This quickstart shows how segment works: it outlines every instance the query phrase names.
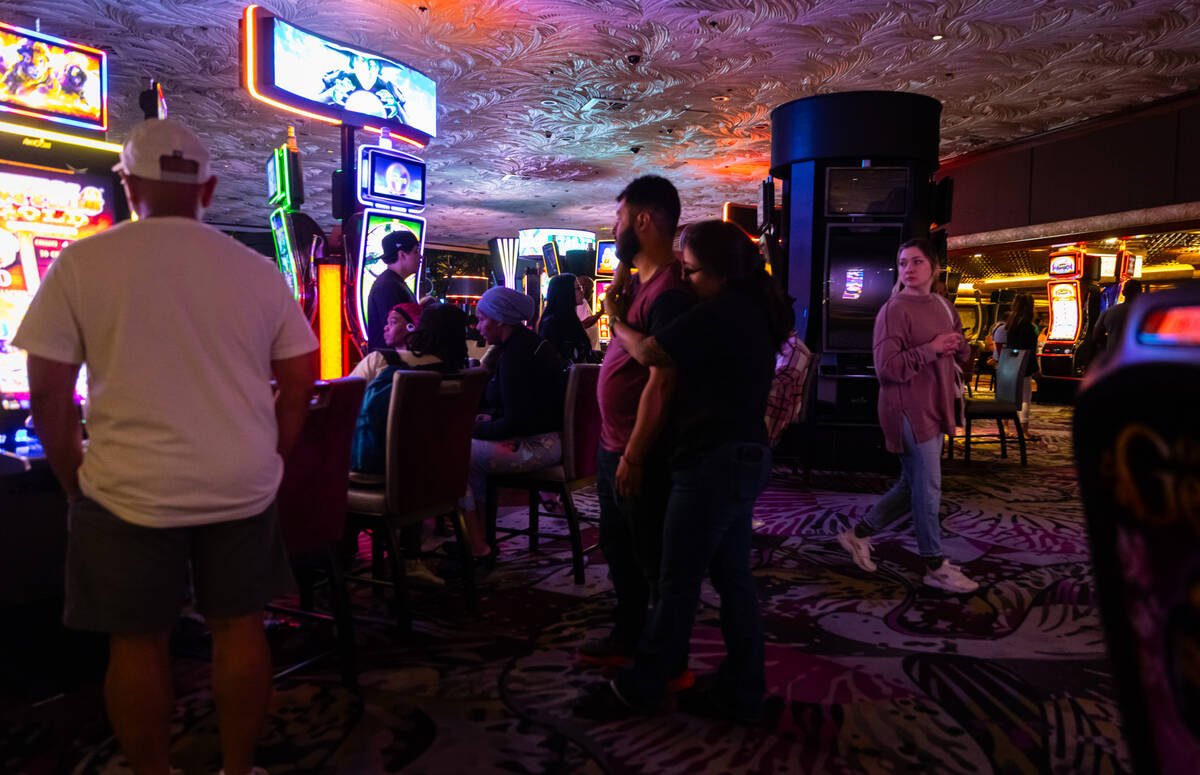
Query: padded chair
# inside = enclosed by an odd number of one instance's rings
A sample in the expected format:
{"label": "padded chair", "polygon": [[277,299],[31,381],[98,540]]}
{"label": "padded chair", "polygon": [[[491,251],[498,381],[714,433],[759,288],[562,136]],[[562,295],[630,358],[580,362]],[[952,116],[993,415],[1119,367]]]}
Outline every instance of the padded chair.
{"label": "padded chair", "polygon": [[[584,583],[583,551],[579,523],[580,517],[573,501],[573,492],[596,482],[597,458],[600,436],[600,418],[597,395],[600,366],[593,364],[573,364],[569,371],[564,402],[562,443],[563,459],[560,464],[529,473],[495,475],[488,477],[486,495],[488,542],[495,547],[498,533],[503,533],[505,539],[518,535],[528,536],[530,551],[537,551],[538,537],[555,537],[539,531],[539,518],[543,516],[566,519],[571,543],[574,580],[578,585]],[[496,522],[498,508],[497,491],[502,488],[527,490],[529,494],[529,523],[527,528],[520,530],[497,529]],[[541,510],[541,492],[554,492],[561,496],[565,513],[561,515]]]}
{"label": "padded chair", "polygon": [[[360,378],[346,378],[318,384],[300,438],[285,462],[284,472],[277,497],[281,532],[300,590],[300,610],[271,606],[276,610],[335,621],[343,681],[352,689],[356,684],[357,658],[345,578],[337,546],[345,525],[347,498],[346,477],[349,471],[351,443],[366,384]],[[333,617],[312,612],[314,572],[319,570],[328,576]],[[290,672],[315,660],[308,660],[284,672]]]}
{"label": "padded chair", "polygon": [[1200,425],[1195,418],[1195,397],[1200,394],[1200,327],[1200,284],[1195,283],[1140,296],[1132,302],[1121,341],[1110,343],[1109,358],[1093,364],[1077,398],[1074,420],[1074,451],[1101,614],[1119,707],[1134,774],[1143,775],[1194,775],[1200,761],[1200,676],[1195,669],[1200,648],[1200,527],[1195,493],[1200,477]]}
{"label": "padded chair", "polygon": [[1021,466],[1027,466],[1026,442],[1019,418],[1022,396],[1022,383],[1032,351],[1005,349],[1000,351],[1000,359],[996,367],[995,390],[996,399],[965,399],[964,460],[970,464],[972,440],[972,423],[981,420],[996,420],[998,437],[984,436],[982,440],[975,440],[974,444],[986,444],[999,443],[1001,448],[1001,458],[1007,458],[1007,439],[1003,421],[1010,418],[1015,424],[1020,453]]}
{"label": "padded chair", "polygon": [[386,473],[382,478],[350,475],[348,510],[354,526],[370,531],[373,541],[390,562],[391,582],[357,576],[355,580],[393,587],[394,610],[399,626],[406,631],[411,628],[411,616],[408,612],[404,563],[397,549],[396,534],[400,528],[432,518],[449,516],[455,529],[464,576],[466,608],[475,611],[474,561],[466,538],[466,523],[458,502],[466,493],[471,434],[479,402],[489,375],[483,369],[472,369],[448,377],[432,371],[397,371],[394,377],[386,430]]}

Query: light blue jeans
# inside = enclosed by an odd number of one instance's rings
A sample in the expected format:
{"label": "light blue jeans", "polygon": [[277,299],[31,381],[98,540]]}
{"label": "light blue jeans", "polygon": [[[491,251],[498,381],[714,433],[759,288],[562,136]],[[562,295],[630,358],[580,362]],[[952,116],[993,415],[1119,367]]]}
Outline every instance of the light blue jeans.
{"label": "light blue jeans", "polygon": [[856,536],[865,537],[881,531],[911,511],[919,553],[924,559],[933,560],[942,557],[939,511],[941,495],[941,458],[944,438],[940,433],[933,438],[921,443],[917,442],[907,417],[901,415],[903,451],[900,455],[901,473],[899,481],[877,501],[863,521],[855,528]]}

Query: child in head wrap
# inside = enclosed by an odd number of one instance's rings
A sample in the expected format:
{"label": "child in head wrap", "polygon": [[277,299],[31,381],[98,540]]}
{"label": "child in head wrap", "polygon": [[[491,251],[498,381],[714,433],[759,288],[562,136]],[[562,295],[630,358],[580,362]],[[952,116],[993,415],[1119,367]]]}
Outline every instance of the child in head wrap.
{"label": "child in head wrap", "polygon": [[495,369],[485,391],[484,410],[477,420],[473,433],[469,478],[470,491],[465,499],[472,553],[478,557],[491,557],[494,550],[487,546],[483,520],[487,476],[491,473],[511,473],[533,471],[561,462],[561,431],[564,384],[561,361],[551,347],[538,351],[543,340],[524,325],[536,314],[533,298],[508,288],[494,287],[483,295],[476,308],[479,332],[496,351]]}

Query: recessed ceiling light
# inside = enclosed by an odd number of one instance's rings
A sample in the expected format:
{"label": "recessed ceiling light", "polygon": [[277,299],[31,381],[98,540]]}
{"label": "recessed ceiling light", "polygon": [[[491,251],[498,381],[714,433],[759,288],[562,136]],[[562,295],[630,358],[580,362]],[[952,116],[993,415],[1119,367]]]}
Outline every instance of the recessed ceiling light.
{"label": "recessed ceiling light", "polygon": [[717,102],[727,102],[731,99],[727,96],[721,95],[711,97],[712,101]]}
{"label": "recessed ceiling light", "polygon": [[936,34],[932,36],[932,40],[934,41],[938,41],[943,40],[944,36],[940,34]]}

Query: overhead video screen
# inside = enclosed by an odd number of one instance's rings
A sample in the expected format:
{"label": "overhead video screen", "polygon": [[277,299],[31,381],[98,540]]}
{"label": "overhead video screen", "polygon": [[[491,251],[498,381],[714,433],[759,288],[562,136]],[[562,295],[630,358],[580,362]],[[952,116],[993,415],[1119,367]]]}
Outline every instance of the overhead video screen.
{"label": "overhead video screen", "polygon": [[597,242],[596,233],[584,230],[545,228],[535,228],[518,230],[518,256],[525,256],[542,257],[542,246],[551,241],[555,241],[560,255],[574,250],[594,250]]}
{"label": "overhead video screen", "polygon": [[[108,178],[35,171],[0,164],[0,395],[6,401],[28,402],[29,390],[24,353],[10,344],[45,274],[62,249],[72,242],[99,232],[111,226],[115,219],[112,184]],[[84,381],[82,374],[76,391],[82,396]]]}
{"label": "overhead video screen", "polygon": [[0,109],[36,118],[88,129],[101,130],[107,129],[106,55],[103,51],[0,22]]}
{"label": "overhead video screen", "polygon": [[[381,54],[325,38],[271,16],[259,16],[259,23],[269,30],[270,69],[261,61],[253,63],[265,86],[278,90],[286,103],[357,126],[372,125],[393,128],[408,127],[428,137],[436,136],[436,84],[430,77],[411,67]],[[261,37],[250,45],[264,46]],[[259,51],[255,58],[261,60],[264,52]]]}
{"label": "overhead video screen", "polygon": [[597,256],[595,271],[597,276],[613,276],[619,262],[616,253],[616,246],[615,241],[602,241],[598,243]]}

